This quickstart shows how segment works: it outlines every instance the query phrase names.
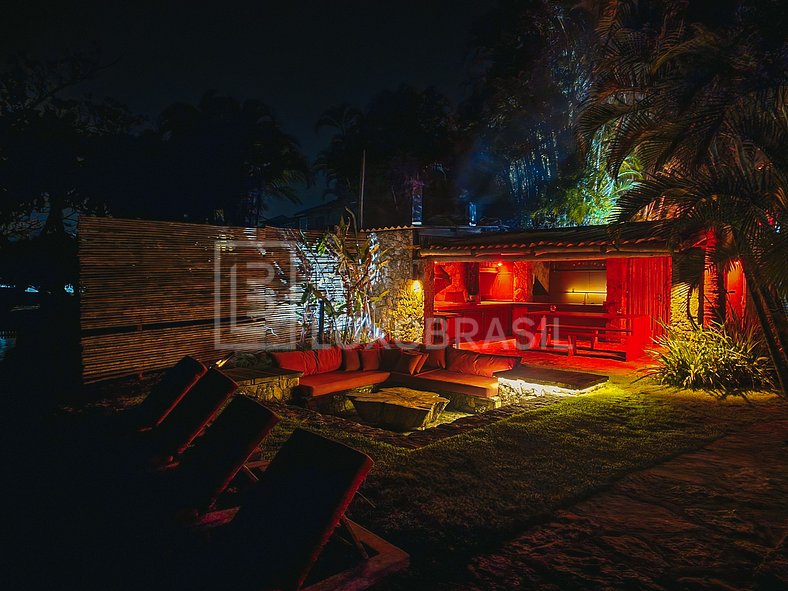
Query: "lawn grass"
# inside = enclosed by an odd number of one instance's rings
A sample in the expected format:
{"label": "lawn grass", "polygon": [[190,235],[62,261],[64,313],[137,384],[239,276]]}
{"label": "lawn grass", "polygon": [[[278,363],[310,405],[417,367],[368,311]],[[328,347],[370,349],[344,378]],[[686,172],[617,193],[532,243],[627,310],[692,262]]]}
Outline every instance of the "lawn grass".
{"label": "lawn grass", "polygon": [[[462,588],[468,583],[467,566],[474,556],[498,549],[532,525],[549,520],[557,510],[596,493],[632,471],[643,469],[686,451],[696,449],[751,422],[787,413],[785,402],[768,395],[755,395],[750,402],[737,397],[721,400],[702,393],[678,391],[645,380],[633,382],[630,376],[613,376],[613,382],[590,395],[566,398],[559,403],[521,413],[415,450],[394,446],[355,431],[345,431],[334,422],[326,423],[306,413],[303,419],[284,418],[266,441],[264,453],[271,458],[296,427],[303,426],[368,453],[376,462],[360,492],[375,504],[373,508],[357,497],[350,509],[350,517],[411,553],[411,567],[407,573],[388,578],[378,589]],[[63,413],[65,442],[56,449],[74,449],[68,455],[81,458],[84,448],[90,450],[106,433],[99,431],[76,437],[94,414],[105,416],[135,402],[138,398],[96,406],[79,421],[83,413]],[[72,496],[84,503],[89,497],[78,486]],[[66,466],[63,472],[79,483],[75,466]],[[101,487],[92,487],[103,497]],[[93,512],[103,515],[101,507]]]}
{"label": "lawn grass", "polygon": [[[362,450],[372,456],[377,463],[361,490],[375,505],[374,509],[357,499],[351,509],[351,517],[409,551],[413,557],[412,575],[422,579],[425,571],[444,578],[439,572],[465,565],[469,557],[499,545],[535,523],[545,520],[556,510],[605,487],[627,473],[656,464],[682,452],[693,450],[747,423],[768,417],[773,406],[785,403],[763,394],[750,401],[739,399],[718,400],[700,393],[680,392],[646,382],[629,383],[621,381],[584,397],[569,398],[555,405],[529,411],[416,450],[407,450],[334,429],[320,429],[324,434]],[[271,454],[297,425],[295,421],[283,421],[272,438]]]}

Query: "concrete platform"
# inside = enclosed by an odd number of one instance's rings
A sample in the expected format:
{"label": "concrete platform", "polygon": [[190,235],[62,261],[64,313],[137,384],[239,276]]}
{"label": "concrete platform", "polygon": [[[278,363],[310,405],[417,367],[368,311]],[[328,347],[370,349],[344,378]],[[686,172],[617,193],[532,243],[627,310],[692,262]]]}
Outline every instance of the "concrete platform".
{"label": "concrete platform", "polygon": [[532,384],[560,388],[572,391],[582,391],[607,382],[610,378],[605,375],[584,372],[555,369],[551,368],[522,365],[511,370],[495,373],[496,377],[514,381],[519,380]]}

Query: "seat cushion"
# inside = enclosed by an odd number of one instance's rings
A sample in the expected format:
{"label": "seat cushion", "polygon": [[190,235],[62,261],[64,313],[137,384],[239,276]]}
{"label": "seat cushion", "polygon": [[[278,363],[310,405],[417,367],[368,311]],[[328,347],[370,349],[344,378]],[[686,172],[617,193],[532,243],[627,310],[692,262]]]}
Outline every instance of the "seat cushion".
{"label": "seat cushion", "polygon": [[399,361],[403,351],[397,347],[393,347],[389,348],[380,348],[380,369],[388,371],[394,371]]}
{"label": "seat cushion", "polygon": [[412,375],[419,373],[419,372],[427,358],[427,354],[423,353],[407,351],[402,351],[397,362],[392,371],[399,373],[406,373]]}
{"label": "seat cushion", "polygon": [[498,392],[498,383],[497,378],[452,372],[447,370],[436,369],[427,371],[414,375],[392,372],[390,381],[408,387],[430,391],[441,391],[451,393],[457,393],[486,398],[495,397]]}
{"label": "seat cushion", "polygon": [[313,397],[344,391],[364,386],[375,385],[385,382],[390,376],[390,372],[380,371],[356,371],[352,372],[337,371],[301,377],[297,392],[302,396]]}

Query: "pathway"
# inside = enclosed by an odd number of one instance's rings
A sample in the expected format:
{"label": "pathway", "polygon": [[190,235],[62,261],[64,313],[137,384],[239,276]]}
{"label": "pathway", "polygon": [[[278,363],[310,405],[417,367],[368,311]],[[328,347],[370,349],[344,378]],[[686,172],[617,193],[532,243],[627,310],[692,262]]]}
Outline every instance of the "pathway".
{"label": "pathway", "polygon": [[566,510],[559,511],[551,522],[536,526],[494,553],[475,558],[469,567],[469,579],[462,589],[655,589],[788,589],[788,419],[779,418],[756,424],[722,438],[704,448],[624,478],[608,489]]}

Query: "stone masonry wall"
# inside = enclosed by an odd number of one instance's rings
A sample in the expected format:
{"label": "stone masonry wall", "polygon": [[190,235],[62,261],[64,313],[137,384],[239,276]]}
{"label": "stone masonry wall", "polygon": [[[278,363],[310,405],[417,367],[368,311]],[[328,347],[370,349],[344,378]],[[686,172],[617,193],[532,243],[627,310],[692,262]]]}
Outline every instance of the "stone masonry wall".
{"label": "stone masonry wall", "polygon": [[[383,280],[379,286],[378,293],[387,292],[375,306],[377,314],[376,320],[378,325],[385,326],[392,320],[390,316],[397,307],[399,298],[404,291],[411,288],[412,275],[414,271],[414,230],[393,230],[377,232],[375,236],[379,243],[381,248],[389,262],[383,270]],[[421,275],[421,269],[416,269],[419,276]],[[421,287],[423,291],[423,281]]]}
{"label": "stone masonry wall", "polygon": [[670,323],[672,327],[681,330],[690,330],[699,324],[700,300],[700,284],[703,274],[703,256],[701,251],[689,251],[684,253],[673,255],[671,284]]}

